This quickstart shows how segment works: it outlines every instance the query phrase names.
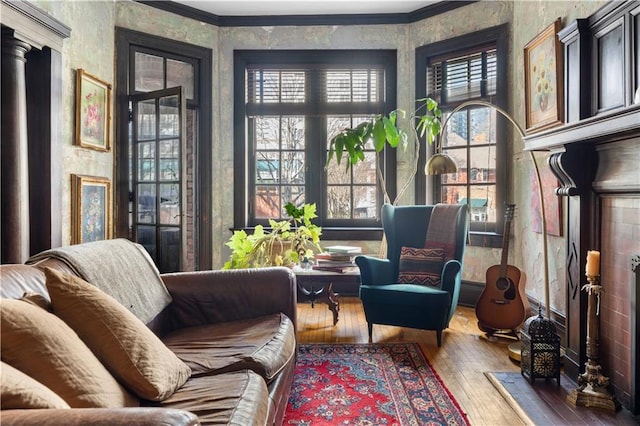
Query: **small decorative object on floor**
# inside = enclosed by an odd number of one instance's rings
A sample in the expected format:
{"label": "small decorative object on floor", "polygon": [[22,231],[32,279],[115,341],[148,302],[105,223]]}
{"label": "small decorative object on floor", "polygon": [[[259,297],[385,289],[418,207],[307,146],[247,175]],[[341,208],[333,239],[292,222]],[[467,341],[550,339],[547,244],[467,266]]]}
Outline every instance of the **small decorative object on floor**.
{"label": "small decorative object on floor", "polygon": [[537,317],[533,316],[527,319],[521,331],[521,374],[528,379],[533,384],[536,378],[555,378],[560,386],[560,340],[557,334],[555,325],[551,320],[542,316],[541,309],[539,306],[539,313]]}
{"label": "small decorative object on floor", "polygon": [[571,392],[567,397],[568,402],[577,406],[593,407],[616,411],[620,408],[620,404],[610,389],[610,379],[602,374],[599,362],[599,315],[600,297],[603,290],[600,281],[599,269],[600,255],[599,251],[588,251],[586,266],[586,275],[588,283],[582,289],[587,291],[588,295],[587,316],[587,360],[584,373],[578,376],[578,388]]}
{"label": "small decorative object on floor", "polygon": [[283,425],[341,424],[404,425],[421,424],[469,425],[468,419],[425,357],[417,343],[392,344],[308,344],[299,346],[298,357],[293,385]]}

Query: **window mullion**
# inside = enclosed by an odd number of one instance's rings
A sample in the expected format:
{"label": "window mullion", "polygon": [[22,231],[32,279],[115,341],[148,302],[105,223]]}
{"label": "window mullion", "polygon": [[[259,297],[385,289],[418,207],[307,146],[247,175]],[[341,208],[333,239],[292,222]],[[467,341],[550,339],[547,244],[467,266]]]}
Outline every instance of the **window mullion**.
{"label": "window mullion", "polygon": [[481,97],[485,99],[488,95],[487,86],[487,51],[481,53],[481,78],[480,87]]}
{"label": "window mullion", "polygon": [[443,61],[441,65],[441,81],[440,102],[442,105],[446,105],[448,96],[447,97],[448,85],[448,73],[447,62]]}
{"label": "window mullion", "polygon": [[307,102],[315,107],[313,113],[305,116],[305,145],[306,169],[305,173],[306,185],[305,190],[307,202],[316,202],[316,212],[318,216],[318,222],[323,224],[325,215],[324,203],[323,201],[326,197],[322,190],[323,184],[323,173],[315,167],[310,166],[317,163],[322,159],[322,129],[320,117],[322,106],[326,104],[326,82],[325,71],[316,69],[314,70],[308,70],[306,74],[306,90]]}

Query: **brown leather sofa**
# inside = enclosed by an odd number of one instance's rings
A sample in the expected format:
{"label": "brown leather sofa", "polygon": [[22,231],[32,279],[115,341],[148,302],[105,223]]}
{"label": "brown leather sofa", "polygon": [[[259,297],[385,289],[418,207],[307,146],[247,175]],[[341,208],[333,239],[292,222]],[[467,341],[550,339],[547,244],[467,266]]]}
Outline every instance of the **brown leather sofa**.
{"label": "brown leather sofa", "polygon": [[[115,408],[27,409],[1,410],[0,415],[2,424],[55,424],[156,425],[161,424],[180,425],[203,424],[269,425],[282,423],[291,387],[295,362],[296,290],[295,275],[286,267],[241,270],[189,272],[160,275],[172,300],[146,324],[181,359],[192,368],[191,378],[169,398],[160,402],[140,400],[140,407]],[[45,266],[77,275],[79,270],[63,260],[44,254],[32,265],[0,265],[0,297],[19,299],[27,292],[37,292],[49,300],[43,270]]]}

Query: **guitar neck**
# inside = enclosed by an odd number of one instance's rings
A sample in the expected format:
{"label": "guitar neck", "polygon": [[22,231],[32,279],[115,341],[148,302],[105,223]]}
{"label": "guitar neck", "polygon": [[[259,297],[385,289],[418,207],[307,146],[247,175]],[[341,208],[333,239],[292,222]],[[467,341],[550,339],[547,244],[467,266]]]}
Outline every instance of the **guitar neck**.
{"label": "guitar neck", "polygon": [[506,208],[504,228],[503,235],[502,250],[500,268],[500,277],[507,277],[508,256],[510,233],[511,224],[514,212],[515,204],[509,204]]}
{"label": "guitar neck", "polygon": [[503,237],[502,252],[501,256],[500,271],[500,277],[506,277],[507,273],[508,258],[509,242],[510,237],[509,234],[510,222],[506,222]]}

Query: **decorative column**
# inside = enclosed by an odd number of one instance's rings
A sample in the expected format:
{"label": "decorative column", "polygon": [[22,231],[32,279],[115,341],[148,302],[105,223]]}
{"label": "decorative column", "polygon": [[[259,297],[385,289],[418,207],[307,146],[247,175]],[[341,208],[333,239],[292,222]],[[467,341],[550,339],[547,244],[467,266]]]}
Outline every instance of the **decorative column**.
{"label": "decorative column", "polygon": [[15,38],[12,30],[2,27],[1,96],[1,117],[2,135],[0,149],[1,195],[0,200],[1,236],[0,259],[1,263],[24,263],[30,255],[29,242],[29,205],[28,152],[25,67],[25,55],[30,49],[30,45]]}

